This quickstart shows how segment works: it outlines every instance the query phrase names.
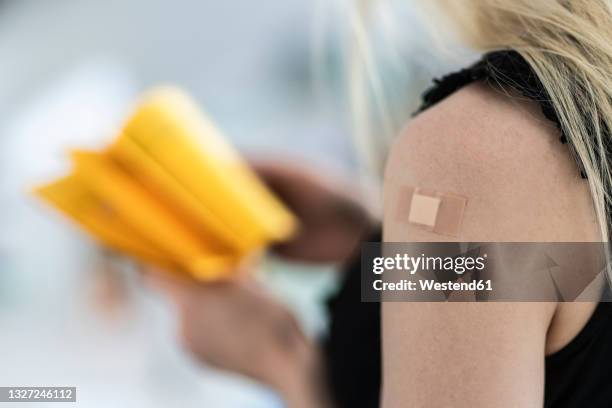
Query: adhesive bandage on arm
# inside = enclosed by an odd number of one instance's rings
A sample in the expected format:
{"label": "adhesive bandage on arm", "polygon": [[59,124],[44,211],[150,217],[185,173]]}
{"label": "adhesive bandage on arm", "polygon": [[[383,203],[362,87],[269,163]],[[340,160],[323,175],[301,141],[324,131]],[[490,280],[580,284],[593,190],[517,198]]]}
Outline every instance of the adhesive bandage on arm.
{"label": "adhesive bandage on arm", "polygon": [[397,221],[410,224],[435,233],[452,236],[459,236],[466,206],[467,206],[467,198],[453,193],[445,193],[429,189],[405,186],[401,188],[399,201],[396,216]]}

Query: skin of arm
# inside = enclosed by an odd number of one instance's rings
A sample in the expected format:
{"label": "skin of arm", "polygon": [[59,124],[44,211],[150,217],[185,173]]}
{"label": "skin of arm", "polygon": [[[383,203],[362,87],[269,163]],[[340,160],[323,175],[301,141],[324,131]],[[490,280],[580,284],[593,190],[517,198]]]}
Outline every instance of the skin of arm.
{"label": "skin of arm", "polygon": [[[587,241],[599,239],[587,185],[570,156],[567,146],[559,143],[557,129],[541,115],[537,104],[506,95],[483,84],[473,84],[463,89],[416,117],[407,127],[393,147],[387,165],[385,177],[383,237],[385,242],[490,241]],[[550,341],[548,334],[553,322],[564,321],[559,316],[560,305],[552,303],[424,303],[391,302],[382,304],[383,362],[382,406],[386,408],[407,407],[539,407],[543,406],[544,362]],[[468,200],[460,236],[450,238],[395,221],[396,207],[403,186],[421,187],[466,196]],[[571,338],[567,330],[556,330]],[[588,320],[589,309],[583,315]]]}

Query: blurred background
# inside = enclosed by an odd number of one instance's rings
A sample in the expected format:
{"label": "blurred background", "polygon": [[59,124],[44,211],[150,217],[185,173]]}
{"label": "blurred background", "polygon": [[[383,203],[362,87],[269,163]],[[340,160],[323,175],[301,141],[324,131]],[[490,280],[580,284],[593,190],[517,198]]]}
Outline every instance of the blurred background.
{"label": "blurred background", "polygon": [[[0,352],[0,386],[77,386],[79,407],[129,406],[134,407],[282,407],[282,402],[273,392],[245,379],[210,369],[193,362],[177,342],[173,310],[162,297],[141,286],[137,272],[122,260],[106,258],[92,242],[63,218],[27,195],[31,186],[66,172],[68,147],[98,147],[113,137],[138,94],[156,83],[175,83],[188,90],[225,132],[228,138],[247,155],[290,158],[350,175],[357,171],[344,87],[347,15],[350,2],[291,0],[158,1],[152,0],[1,0],[0,5]],[[384,21],[381,38],[394,44],[392,52],[381,46],[381,72],[396,108],[409,115],[430,79],[462,63],[432,50],[432,42],[407,1],[400,13],[385,8],[376,16]],[[295,311],[309,336],[324,336],[326,327],[324,299],[336,289],[338,278],[332,267],[313,268],[272,259],[265,264],[265,283]]]}

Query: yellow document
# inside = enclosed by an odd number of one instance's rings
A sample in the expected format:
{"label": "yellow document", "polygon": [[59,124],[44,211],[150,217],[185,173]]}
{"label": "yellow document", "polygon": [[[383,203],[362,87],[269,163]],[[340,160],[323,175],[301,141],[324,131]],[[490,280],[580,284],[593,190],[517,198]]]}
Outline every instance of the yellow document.
{"label": "yellow document", "polygon": [[36,190],[37,195],[57,207],[105,245],[147,262],[188,273],[197,279],[208,280],[224,277],[245,258],[273,242],[288,239],[297,227],[294,217],[266,187],[208,119],[203,116],[187,96],[175,88],[158,88],[146,95],[113,143],[103,152],[76,151],[72,152],[73,172],[66,177]]}
{"label": "yellow document", "polygon": [[143,260],[150,261],[156,263],[170,262],[170,257],[165,254],[126,225],[110,207],[92,192],[88,190],[85,184],[75,175],[71,175],[37,189],[36,193],[52,204],[75,221],[103,244],[117,250],[127,253]]}
{"label": "yellow document", "polygon": [[[293,232],[295,222],[292,216],[285,208],[266,188],[242,159],[225,140],[211,122],[198,112],[197,107],[186,95],[173,88],[159,88],[148,94],[124,129],[118,140],[110,149],[110,155],[116,158],[152,187],[168,197],[176,207],[200,227],[214,235],[222,242],[239,251],[262,247],[271,241],[284,239]],[[137,152],[142,156],[136,159]]]}

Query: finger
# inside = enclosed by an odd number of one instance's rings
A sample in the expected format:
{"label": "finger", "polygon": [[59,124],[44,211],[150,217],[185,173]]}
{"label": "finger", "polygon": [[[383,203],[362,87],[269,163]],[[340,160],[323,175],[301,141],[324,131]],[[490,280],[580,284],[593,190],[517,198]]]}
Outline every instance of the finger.
{"label": "finger", "polygon": [[189,292],[193,290],[193,285],[198,285],[195,281],[187,279],[186,277],[164,270],[154,267],[148,267],[145,274],[143,276],[143,281],[146,286],[154,290],[162,293],[168,296],[175,302],[182,302],[189,294]]}
{"label": "finger", "polygon": [[316,186],[318,183],[314,174],[309,170],[302,166],[294,164],[289,164],[277,161],[251,161],[252,168],[268,186],[273,191],[290,206],[294,204],[296,197],[302,197],[305,186]]}
{"label": "finger", "polygon": [[301,174],[305,172],[303,168],[298,165],[292,164],[278,160],[271,160],[255,159],[251,158],[249,161],[250,166],[265,180],[271,179],[272,180],[285,180],[297,174]]}
{"label": "finger", "polygon": [[243,266],[236,269],[228,273],[233,278],[209,282],[201,282],[184,275],[176,275],[171,272],[154,268],[150,268],[146,274],[144,280],[148,286],[168,296],[178,307],[190,309],[194,304],[200,304],[203,302],[231,302],[234,297],[233,294],[240,291],[244,283],[252,279],[252,275],[247,267]]}

